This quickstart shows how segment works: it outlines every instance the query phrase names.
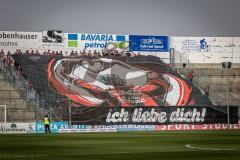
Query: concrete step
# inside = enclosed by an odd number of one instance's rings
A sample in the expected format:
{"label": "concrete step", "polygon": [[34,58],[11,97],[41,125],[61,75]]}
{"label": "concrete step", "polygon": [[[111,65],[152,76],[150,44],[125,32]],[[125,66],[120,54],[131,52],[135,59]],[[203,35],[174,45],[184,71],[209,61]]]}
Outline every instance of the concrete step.
{"label": "concrete step", "polygon": [[11,99],[20,98],[20,96],[18,92],[17,91],[7,90],[1,90],[0,88],[0,99],[11,98]]}
{"label": "concrete step", "polygon": [[[222,64],[220,63],[210,63],[212,64],[204,63],[205,64],[201,63],[198,64],[196,63],[188,65],[185,67],[196,68],[216,68],[220,69],[222,68]],[[240,68],[240,64],[238,63],[232,63],[232,67],[230,68]],[[183,68],[183,67],[182,63],[180,63],[175,65],[177,66],[175,67],[179,68]]]}
{"label": "concrete step", "polygon": [[15,90],[9,83],[3,80],[0,80],[0,90]]}
{"label": "concrete step", "polygon": [[[232,77],[240,76],[240,69],[238,68],[220,69],[222,68],[194,68],[193,70],[196,76],[223,76],[227,76],[229,77],[234,76]],[[178,70],[181,74],[185,74],[186,75],[189,71],[189,69],[185,68],[179,68]]]}
{"label": "concrete step", "polygon": [[240,68],[235,68],[235,73],[236,75],[240,75]]}
{"label": "concrete step", "polygon": [[25,111],[21,111],[17,110],[19,111],[8,111],[7,114],[7,121],[21,121],[19,122],[34,121],[35,119],[35,113],[33,112]]}
{"label": "concrete step", "polygon": [[216,85],[222,85],[223,87],[227,85],[225,84],[230,84],[228,85],[233,86],[235,87],[239,85],[240,83],[240,78],[230,78],[214,77],[195,77],[194,80],[196,82],[198,82],[196,83],[201,85],[199,86],[204,86],[208,84],[213,85],[213,86]]}
{"label": "concrete step", "polygon": [[0,104],[5,105],[7,105],[8,108],[27,108],[27,106],[26,102],[22,101],[24,100],[16,101],[8,101],[10,100],[5,101],[1,99],[0,100]]}
{"label": "concrete step", "polygon": [[19,98],[1,98],[0,101],[0,103],[4,103],[13,104],[18,103],[16,104],[21,103],[25,103],[25,101]]}
{"label": "concrete step", "polygon": [[[35,121],[35,113],[34,111],[30,111],[27,107],[28,107],[26,102],[22,99],[21,98],[20,94],[13,88],[9,82],[5,81],[3,77],[1,75],[0,77],[0,104],[3,104],[7,106],[7,121],[10,122],[28,122]],[[0,112],[0,121],[4,119],[3,111],[1,109]]]}

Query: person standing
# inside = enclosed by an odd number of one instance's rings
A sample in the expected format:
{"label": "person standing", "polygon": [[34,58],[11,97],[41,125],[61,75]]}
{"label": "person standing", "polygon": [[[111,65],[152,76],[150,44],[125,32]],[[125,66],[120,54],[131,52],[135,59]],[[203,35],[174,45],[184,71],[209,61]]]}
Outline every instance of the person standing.
{"label": "person standing", "polygon": [[194,75],[193,70],[190,70],[189,74],[188,72],[188,77],[191,82],[193,82],[193,77]]}
{"label": "person standing", "polygon": [[204,90],[206,96],[208,97],[209,95],[209,85],[207,85]]}
{"label": "person standing", "polygon": [[46,115],[44,119],[45,133],[51,133],[50,126],[50,121],[48,117],[48,115]]}

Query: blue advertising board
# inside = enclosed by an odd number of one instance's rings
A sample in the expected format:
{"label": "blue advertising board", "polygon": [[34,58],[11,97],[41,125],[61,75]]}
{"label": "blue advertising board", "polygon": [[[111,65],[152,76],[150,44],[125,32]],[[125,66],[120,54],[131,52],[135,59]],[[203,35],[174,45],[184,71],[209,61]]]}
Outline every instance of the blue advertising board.
{"label": "blue advertising board", "polygon": [[[50,125],[50,129],[52,133],[57,133],[60,131],[58,130],[62,128],[66,128],[68,127],[68,123],[67,122],[63,122],[59,121],[61,122],[51,122]],[[36,133],[45,133],[44,123],[42,122],[37,122],[36,125]]]}
{"label": "blue advertising board", "polygon": [[[90,128],[88,127],[90,126],[82,125],[73,125],[69,126],[68,122],[64,122],[61,121],[57,122],[51,122],[50,125],[50,129],[52,133],[58,133],[68,130],[82,130]],[[36,133],[45,133],[44,123],[42,122],[37,122],[36,125]]]}
{"label": "blue advertising board", "polygon": [[129,39],[130,45],[129,50],[132,51],[140,51],[157,52],[168,52],[169,50],[169,40],[168,36],[153,36],[135,35],[129,35]]}

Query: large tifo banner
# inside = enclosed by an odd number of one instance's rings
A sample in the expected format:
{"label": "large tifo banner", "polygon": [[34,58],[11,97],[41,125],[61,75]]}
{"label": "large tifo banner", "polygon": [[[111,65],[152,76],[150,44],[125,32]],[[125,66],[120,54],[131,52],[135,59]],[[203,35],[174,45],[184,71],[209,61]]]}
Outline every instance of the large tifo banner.
{"label": "large tifo banner", "polygon": [[[15,62],[21,66],[24,73],[32,82],[33,87],[39,92],[41,97],[45,98],[45,103],[56,108],[66,108],[70,105],[64,100],[70,99],[71,106],[80,110],[84,109],[84,107],[113,107],[118,106],[122,107],[143,106],[207,106],[211,105],[209,98],[201,93],[199,89],[193,85],[190,81],[183,78],[176,72],[167,65],[162,62],[158,57],[150,56],[140,56],[129,58],[116,56],[114,57],[108,56],[97,58],[67,58],[44,55],[37,55],[33,56],[23,55],[13,55]],[[35,73],[37,69],[38,74]]]}
{"label": "large tifo banner", "polygon": [[[119,107],[115,108],[102,107],[96,108],[91,108],[87,110],[82,112],[77,119],[78,119],[78,124],[104,125],[127,124],[137,124],[146,125],[159,124],[157,125],[166,124],[206,124],[223,123],[223,124],[227,123],[227,113],[224,108],[218,107],[217,109],[213,107],[200,107],[202,106],[194,107],[162,107],[139,107],[123,108]],[[238,107],[231,107],[229,116],[230,123],[234,124],[238,124]],[[73,122],[75,118],[73,114]]]}

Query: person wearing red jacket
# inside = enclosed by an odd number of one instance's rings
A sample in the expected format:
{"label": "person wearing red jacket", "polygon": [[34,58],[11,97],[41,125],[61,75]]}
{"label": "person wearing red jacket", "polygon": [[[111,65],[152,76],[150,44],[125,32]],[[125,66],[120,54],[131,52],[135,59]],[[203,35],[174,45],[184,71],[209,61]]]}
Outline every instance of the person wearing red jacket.
{"label": "person wearing red jacket", "polygon": [[188,77],[191,82],[193,82],[193,79],[194,75],[193,70],[190,70],[189,74],[188,72]]}

